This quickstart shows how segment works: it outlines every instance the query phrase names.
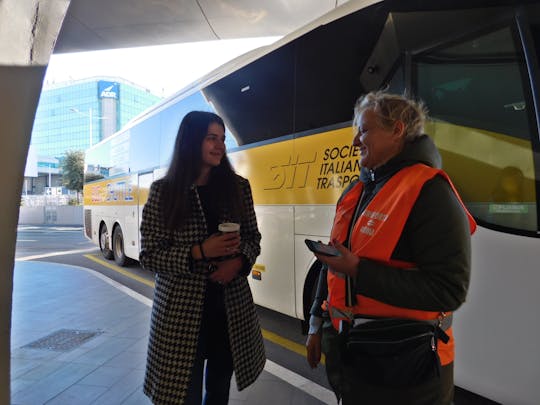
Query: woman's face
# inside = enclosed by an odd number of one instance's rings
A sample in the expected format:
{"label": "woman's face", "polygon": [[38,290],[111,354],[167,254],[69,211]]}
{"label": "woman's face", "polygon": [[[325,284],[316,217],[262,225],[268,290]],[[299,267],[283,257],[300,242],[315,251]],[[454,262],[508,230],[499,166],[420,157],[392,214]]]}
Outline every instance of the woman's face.
{"label": "woman's face", "polygon": [[358,118],[357,123],[358,128],[352,144],[360,148],[361,161],[361,165],[369,169],[374,169],[382,165],[400,152],[404,143],[404,124],[400,121],[396,121],[391,129],[382,128],[378,115],[374,110],[369,109],[362,112]]}
{"label": "woman's face", "polygon": [[219,166],[226,150],[225,143],[225,132],[222,126],[217,123],[211,123],[208,128],[207,134],[203,140],[202,147],[202,167],[211,168]]}

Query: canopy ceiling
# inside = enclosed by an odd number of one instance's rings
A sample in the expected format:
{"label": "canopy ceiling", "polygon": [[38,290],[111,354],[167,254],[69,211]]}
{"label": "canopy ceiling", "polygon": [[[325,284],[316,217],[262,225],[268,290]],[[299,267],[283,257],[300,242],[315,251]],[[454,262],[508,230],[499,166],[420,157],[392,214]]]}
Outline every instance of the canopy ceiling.
{"label": "canopy ceiling", "polygon": [[119,48],[211,40],[268,36],[281,36],[289,33],[349,0],[160,0],[72,0],[70,5],[54,50],[55,53],[75,52]]}

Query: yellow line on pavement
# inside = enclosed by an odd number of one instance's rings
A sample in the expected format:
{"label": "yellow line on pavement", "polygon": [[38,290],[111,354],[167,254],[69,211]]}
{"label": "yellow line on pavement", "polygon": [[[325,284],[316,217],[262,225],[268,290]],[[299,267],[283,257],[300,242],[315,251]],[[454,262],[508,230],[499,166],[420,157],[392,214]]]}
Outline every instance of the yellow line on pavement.
{"label": "yellow line on pavement", "polygon": [[[262,331],[263,338],[288,350],[298,354],[306,358],[306,350],[305,346],[285,338],[273,332],[263,329]],[[96,255],[88,254],[83,257],[85,257],[97,263],[121,274],[151,287],[155,287],[155,283],[134,274],[116,265],[102,259]],[[321,359],[321,364],[325,363],[324,355]]]}
{"label": "yellow line on pavement", "polygon": [[[263,329],[262,330],[263,338],[271,342],[283,347],[288,350],[296,353],[306,358],[306,348],[304,345],[294,342],[279,335],[273,332]],[[323,354],[321,360],[321,364],[325,365],[325,359]]]}
{"label": "yellow line on pavement", "polygon": [[141,277],[134,274],[114,264],[108,262],[94,255],[87,254],[83,256],[95,262],[108,268],[121,274],[144,284],[151,287],[155,287],[154,282]]}
{"label": "yellow line on pavement", "polygon": [[265,339],[280,346],[284,347],[289,350],[305,357],[306,355],[306,351],[305,346],[292,341],[281,336],[273,332],[263,329],[262,330],[262,334]]}

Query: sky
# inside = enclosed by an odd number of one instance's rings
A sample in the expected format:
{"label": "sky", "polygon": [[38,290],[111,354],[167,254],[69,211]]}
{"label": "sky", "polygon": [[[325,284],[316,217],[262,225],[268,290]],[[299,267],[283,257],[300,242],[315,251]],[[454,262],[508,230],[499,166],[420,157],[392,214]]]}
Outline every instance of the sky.
{"label": "sky", "polygon": [[189,84],[230,60],[253,49],[275,42],[279,37],[256,38],[212,41],[146,47],[132,48],[64,54],[52,54],[45,78],[45,85],[98,76],[109,76],[123,78],[148,89],[156,95],[165,97],[170,96]]}

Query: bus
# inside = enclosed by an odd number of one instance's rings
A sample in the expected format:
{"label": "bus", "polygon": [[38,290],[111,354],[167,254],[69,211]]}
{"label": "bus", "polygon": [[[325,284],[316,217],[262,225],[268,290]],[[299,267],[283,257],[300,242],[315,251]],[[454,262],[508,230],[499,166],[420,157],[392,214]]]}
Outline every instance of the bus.
{"label": "bus", "polygon": [[539,2],[495,1],[456,1],[452,2],[351,0],[315,21],[268,46],[250,52],[217,69],[140,116],[116,134],[94,146],[86,154],[85,170],[100,178],[84,185],[84,219],[86,236],[99,246],[104,256],[122,265],[138,258],[140,246],[139,224],[150,184],[165,174],[180,120],[191,110],[214,111],[225,119],[227,137],[233,140],[227,152],[237,172],[250,180],[262,239],[262,251],[248,279],[257,305],[306,321],[320,265],[304,245],[304,238],[328,240],[337,197],[359,175],[359,151],[351,146],[353,105],[360,94],[379,88],[424,100],[431,116],[425,132],[432,136],[441,153],[445,168],[480,227],[472,239],[472,277],[467,302],[455,313],[456,356],[455,385],[493,401],[511,404],[537,404],[539,400],[540,354],[536,341],[540,333],[536,312],[540,305],[540,238],[538,208],[540,188],[539,88],[540,12]]}

